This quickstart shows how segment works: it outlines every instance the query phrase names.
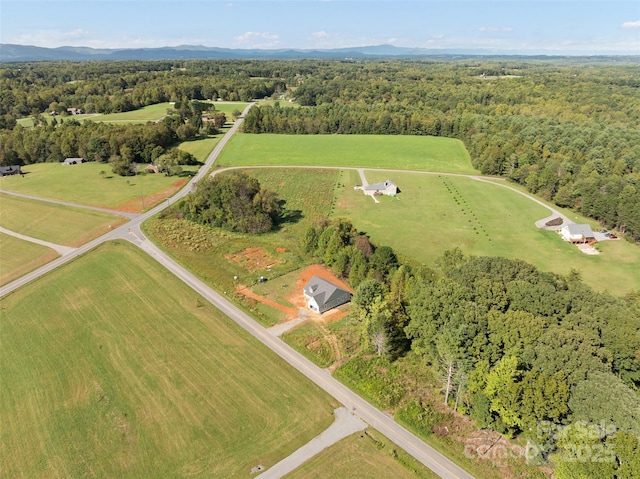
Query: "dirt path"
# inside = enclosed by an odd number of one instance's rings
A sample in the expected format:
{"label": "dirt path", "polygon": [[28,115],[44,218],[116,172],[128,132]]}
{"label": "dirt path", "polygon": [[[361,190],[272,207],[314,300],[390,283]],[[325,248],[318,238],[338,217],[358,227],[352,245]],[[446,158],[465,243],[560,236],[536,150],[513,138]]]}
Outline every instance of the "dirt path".
{"label": "dirt path", "polygon": [[333,424],[319,435],[284,459],[279,462],[263,473],[257,476],[262,479],[278,479],[291,472],[313,457],[320,453],[325,449],[356,432],[366,429],[367,424],[351,413],[344,406],[334,410],[335,420]]}

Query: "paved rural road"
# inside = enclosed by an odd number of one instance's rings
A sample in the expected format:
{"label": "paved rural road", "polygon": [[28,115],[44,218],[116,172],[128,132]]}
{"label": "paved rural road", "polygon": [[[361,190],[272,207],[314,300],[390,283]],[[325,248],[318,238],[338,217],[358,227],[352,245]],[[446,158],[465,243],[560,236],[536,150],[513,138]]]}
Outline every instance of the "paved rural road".
{"label": "paved rural road", "polygon": [[[170,203],[182,198],[192,190],[194,184],[205,175],[228,141],[241,124],[243,119],[239,119],[216,146],[199,172],[187,185],[169,200],[138,216],[128,223],[84,245],[73,252],[61,257],[34,271],[0,288],[0,297],[5,296],[25,284],[69,261],[89,251],[103,242],[120,238],[130,241],[139,247],[230,318],[341,403],[361,419],[376,429],[416,459],[441,477],[449,479],[473,479],[471,475],[394,421],[391,416],[377,409],[331,376],[329,372],[318,367],[255,321],[224,297],[177,263],[145,237],[139,227],[143,221],[161,211]],[[254,105],[250,104],[243,112],[243,116]]]}

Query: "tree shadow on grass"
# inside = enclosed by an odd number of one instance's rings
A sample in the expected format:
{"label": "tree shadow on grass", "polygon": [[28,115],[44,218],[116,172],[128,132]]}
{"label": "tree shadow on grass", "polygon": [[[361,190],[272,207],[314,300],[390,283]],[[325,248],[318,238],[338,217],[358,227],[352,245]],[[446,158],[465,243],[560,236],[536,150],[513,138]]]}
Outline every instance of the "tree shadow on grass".
{"label": "tree shadow on grass", "polygon": [[286,200],[281,200],[277,203],[279,203],[280,209],[280,213],[274,224],[276,230],[279,230],[288,224],[294,224],[300,221],[304,216],[302,210],[294,209],[288,209],[286,206]]}

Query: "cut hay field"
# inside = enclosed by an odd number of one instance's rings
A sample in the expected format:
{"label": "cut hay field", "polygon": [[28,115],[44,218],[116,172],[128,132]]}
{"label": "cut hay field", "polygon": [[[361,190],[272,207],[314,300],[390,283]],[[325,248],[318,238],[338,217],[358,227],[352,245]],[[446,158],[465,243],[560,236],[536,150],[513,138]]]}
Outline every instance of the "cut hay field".
{"label": "cut hay field", "polygon": [[579,271],[586,283],[598,290],[608,290],[617,295],[640,289],[640,248],[625,241],[608,241],[597,244],[602,254],[595,256],[584,255],[575,247],[565,242],[554,232],[539,230],[533,222],[550,214],[548,210],[515,192],[468,178],[411,173],[386,173],[367,170],[366,175],[369,182],[381,181],[388,178],[397,183],[401,192],[396,198],[382,197],[379,204],[349,186],[359,184],[360,178],[355,171],[345,171],[341,182],[347,186],[339,191],[334,215],[350,217],[356,227],[370,235],[374,243],[391,246],[400,253],[429,265],[448,248],[460,247],[465,254],[502,256],[526,261],[545,271],[567,274],[572,269]]}
{"label": "cut hay field", "polygon": [[287,456],[331,424],[334,401],[155,262],[127,243],[108,243],[0,300],[2,311],[3,351],[0,357],[0,420],[2,424],[0,455],[3,477],[250,477],[250,468],[262,463],[266,468]]}
{"label": "cut hay field", "polygon": [[[58,254],[50,248],[16,238],[5,234],[0,233],[0,285],[4,285],[21,276],[36,269],[41,266],[58,257]],[[2,328],[2,323],[0,323],[0,328]]]}
{"label": "cut hay field", "polygon": [[0,194],[0,226],[18,233],[58,244],[70,246],[79,246],[99,236],[105,232],[126,222],[125,218],[101,212],[26,199],[5,194]]}
{"label": "cut hay field", "polygon": [[292,472],[284,477],[288,479],[323,479],[327,478],[372,479],[414,479],[418,478],[435,479],[439,477],[435,474],[417,462],[379,433],[369,428],[366,433],[357,433],[346,438],[333,445]]}
{"label": "cut hay field", "polygon": [[478,173],[471,165],[469,155],[461,141],[441,137],[413,136],[355,135],[281,135],[259,134],[238,134],[233,137],[222,153],[217,163],[220,166],[240,166],[273,165],[357,167],[401,169],[471,174]]}
{"label": "cut hay field", "polygon": [[[123,211],[137,212],[150,208],[175,192],[185,183],[188,178],[170,177],[160,174],[142,174],[132,177],[121,177],[112,173],[110,165],[93,162],[88,162],[79,165],[65,166],[60,163],[41,163],[24,166],[22,170],[26,173],[23,177],[18,175],[0,178],[0,189],[40,197],[55,199],[78,204],[96,206]],[[195,174],[197,167],[183,167],[185,175]]]}

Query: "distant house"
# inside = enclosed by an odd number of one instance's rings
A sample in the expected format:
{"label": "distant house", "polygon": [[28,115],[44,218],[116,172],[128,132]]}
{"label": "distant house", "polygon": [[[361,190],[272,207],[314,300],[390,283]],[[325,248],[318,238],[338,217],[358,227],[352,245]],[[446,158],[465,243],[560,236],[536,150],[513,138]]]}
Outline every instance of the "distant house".
{"label": "distant house", "polygon": [[160,171],[158,166],[152,163],[151,163],[146,166],[144,171],[147,173],[159,173]]}
{"label": "distant house", "polygon": [[595,236],[591,228],[588,224],[568,224],[564,226],[560,231],[563,239],[572,243],[586,243],[590,242],[595,241]]}
{"label": "distant house", "polygon": [[309,308],[315,312],[322,313],[330,309],[337,307],[350,301],[352,293],[332,283],[317,276],[313,276],[303,288],[303,292]]}
{"label": "distant house", "polygon": [[85,162],[86,160],[83,158],[77,157],[79,158],[66,158],[63,163],[63,165],[72,165],[81,164]]}
{"label": "distant house", "polygon": [[8,166],[0,166],[0,177],[9,176],[18,174],[22,174],[21,167],[18,165],[12,165]]}
{"label": "distant house", "polygon": [[395,196],[398,192],[398,187],[393,181],[389,180],[385,180],[385,181],[377,183],[367,185],[363,186],[356,186],[355,189],[363,191],[366,195],[384,195]]}
{"label": "distant house", "polygon": [[66,110],[68,114],[73,115],[80,115],[84,113],[82,109],[80,108],[67,108]]}

